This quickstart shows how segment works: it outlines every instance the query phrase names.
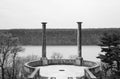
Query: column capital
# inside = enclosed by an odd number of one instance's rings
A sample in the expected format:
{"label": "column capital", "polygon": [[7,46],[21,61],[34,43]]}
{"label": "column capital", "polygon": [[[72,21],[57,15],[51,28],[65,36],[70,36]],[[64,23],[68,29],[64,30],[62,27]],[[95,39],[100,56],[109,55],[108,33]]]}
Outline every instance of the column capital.
{"label": "column capital", "polygon": [[43,24],[47,24],[47,22],[40,22]]}
{"label": "column capital", "polygon": [[84,22],[77,22],[77,24],[82,24]]}

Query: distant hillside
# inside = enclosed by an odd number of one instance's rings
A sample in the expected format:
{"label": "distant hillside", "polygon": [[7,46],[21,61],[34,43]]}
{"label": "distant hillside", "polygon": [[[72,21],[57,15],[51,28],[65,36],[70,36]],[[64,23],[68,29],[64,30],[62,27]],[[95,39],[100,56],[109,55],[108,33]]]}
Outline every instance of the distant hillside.
{"label": "distant hillside", "polygon": [[[76,45],[77,43],[77,29],[47,29],[47,44],[50,45]],[[11,33],[15,36],[19,37],[20,41],[22,45],[41,45],[42,43],[42,30],[40,29],[12,29],[10,30],[0,30],[0,32],[7,32]],[[109,29],[83,29],[82,32],[82,44],[85,45],[97,45],[99,42],[99,37],[105,32],[118,32],[120,35],[120,28],[113,28]]]}

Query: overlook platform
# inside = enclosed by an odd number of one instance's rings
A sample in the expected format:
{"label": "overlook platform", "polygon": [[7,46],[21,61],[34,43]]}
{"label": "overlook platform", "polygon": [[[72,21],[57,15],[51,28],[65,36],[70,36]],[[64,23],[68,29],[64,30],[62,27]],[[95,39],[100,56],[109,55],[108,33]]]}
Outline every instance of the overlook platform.
{"label": "overlook platform", "polygon": [[66,65],[49,65],[51,66],[46,66],[40,67],[40,72],[39,73],[40,75],[48,77],[49,79],[53,78],[60,79],[65,79],[70,78],[75,79],[76,77],[80,77],[79,78],[83,76],[84,76],[84,71],[85,67],[80,66]]}
{"label": "overlook platform", "polygon": [[43,66],[41,61],[40,60],[36,61],[29,62],[25,64],[24,70],[25,74],[24,72],[24,77],[26,77],[28,79],[96,79],[98,78],[94,75],[97,73],[99,73],[100,69],[100,67],[97,63],[89,61],[83,60],[83,64],[82,66],[78,65],[76,65],[76,60],[70,59],[49,59],[47,60],[48,64]]}

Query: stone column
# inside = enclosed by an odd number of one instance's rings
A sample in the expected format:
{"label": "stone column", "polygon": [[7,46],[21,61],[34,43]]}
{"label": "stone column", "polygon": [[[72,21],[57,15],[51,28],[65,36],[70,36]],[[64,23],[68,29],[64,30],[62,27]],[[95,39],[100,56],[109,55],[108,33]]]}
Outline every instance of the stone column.
{"label": "stone column", "polygon": [[82,37],[81,39],[82,35],[82,34],[81,30],[82,32],[81,27],[82,22],[77,22],[78,26],[77,35],[77,39],[78,51],[78,56],[81,57],[82,57],[82,51],[81,48],[82,50],[81,44],[82,46]]}
{"label": "stone column", "polygon": [[46,59],[46,25],[47,23],[46,22],[42,22],[42,57],[45,57]]}
{"label": "stone column", "polygon": [[77,39],[78,51],[78,58],[76,60],[76,64],[78,65],[82,65],[83,58],[82,57],[82,33],[81,26],[82,22],[77,22],[78,26],[77,35]]}
{"label": "stone column", "polygon": [[47,61],[46,52],[46,26],[47,22],[42,22],[42,61],[43,65],[47,65]]}

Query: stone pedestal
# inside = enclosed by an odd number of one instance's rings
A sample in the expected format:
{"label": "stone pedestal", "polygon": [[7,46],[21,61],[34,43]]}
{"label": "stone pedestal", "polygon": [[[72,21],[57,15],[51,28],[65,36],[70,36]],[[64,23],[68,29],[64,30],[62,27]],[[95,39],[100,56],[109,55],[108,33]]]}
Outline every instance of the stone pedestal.
{"label": "stone pedestal", "polygon": [[83,62],[83,58],[82,57],[78,57],[77,59],[76,57],[75,64],[76,65],[82,66]]}
{"label": "stone pedestal", "polygon": [[44,65],[48,65],[48,59],[46,57],[42,57],[41,59],[43,67]]}

